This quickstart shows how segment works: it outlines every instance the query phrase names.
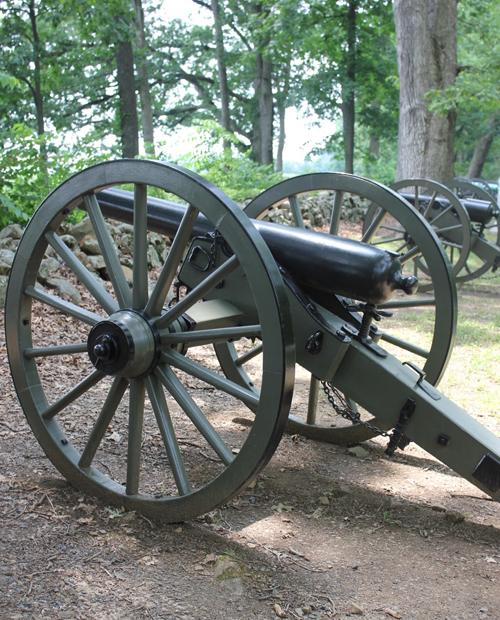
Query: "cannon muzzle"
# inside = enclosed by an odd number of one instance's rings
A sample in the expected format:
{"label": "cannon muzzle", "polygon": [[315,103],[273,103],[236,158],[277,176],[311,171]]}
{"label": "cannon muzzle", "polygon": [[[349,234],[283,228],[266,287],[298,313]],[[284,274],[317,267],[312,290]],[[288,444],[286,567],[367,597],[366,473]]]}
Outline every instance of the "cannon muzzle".
{"label": "cannon muzzle", "polygon": [[[259,220],[252,220],[278,263],[289,272],[298,283],[307,286],[308,290],[316,290],[339,295],[376,305],[389,301],[399,289],[410,296],[417,291],[418,281],[415,276],[404,276],[398,255],[358,241],[302,229],[289,227]],[[174,238],[186,209],[184,205],[157,198],[148,197],[148,230]],[[124,222],[133,223],[133,193],[125,190],[107,189],[96,194],[104,215]],[[204,216],[200,215],[192,232],[193,237],[213,232],[213,226]]]}

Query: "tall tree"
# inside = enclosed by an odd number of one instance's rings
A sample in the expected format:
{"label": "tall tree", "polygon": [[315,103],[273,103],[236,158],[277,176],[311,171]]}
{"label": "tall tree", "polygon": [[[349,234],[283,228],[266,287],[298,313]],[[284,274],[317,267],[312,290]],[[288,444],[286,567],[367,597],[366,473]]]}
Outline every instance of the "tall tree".
{"label": "tall tree", "polygon": [[319,117],[333,121],[342,119],[342,132],[325,138],[325,148],[344,158],[344,171],[353,172],[354,168],[355,147],[360,148],[355,140],[357,122],[369,128],[371,135],[378,138],[383,126],[386,134],[392,131],[392,117],[397,108],[394,104],[394,84],[387,81],[387,73],[395,74],[397,70],[392,41],[394,26],[391,3],[386,0],[377,2],[370,0],[346,0],[340,3],[329,0],[309,0],[310,9],[305,16],[302,28],[308,32],[305,41],[305,56],[307,63],[302,91],[305,98]]}
{"label": "tall tree", "polygon": [[488,120],[486,132],[478,140],[467,174],[468,178],[472,179],[481,177],[482,171],[488,155],[491,146],[493,141],[500,131],[500,114],[491,116]]}
{"label": "tall tree", "polygon": [[126,158],[133,158],[138,155],[139,151],[138,134],[138,123],[135,78],[135,69],[132,45],[131,41],[119,41],[115,46],[115,59],[117,70],[117,79],[119,98],[119,108],[120,128],[122,147],[122,155]]}
{"label": "tall tree", "polygon": [[[230,98],[226,65],[224,43],[224,39],[219,2],[218,0],[211,0],[211,9],[213,14],[214,24],[215,46],[217,61],[218,78],[220,95],[220,123],[223,129],[229,133],[231,130],[231,119],[229,103]],[[223,145],[224,149],[230,149],[230,143],[224,138]]]}
{"label": "tall tree", "polygon": [[400,93],[400,110],[396,180],[407,178],[431,178],[437,181],[444,181],[454,176],[454,138],[456,113],[453,108],[442,114],[432,112],[425,97],[431,90],[444,91],[455,83],[457,72],[457,0],[394,0],[394,10],[398,58]]}
{"label": "tall tree", "polygon": [[143,7],[142,0],[132,0],[135,12],[136,38],[136,42],[137,52],[135,56],[137,83],[141,105],[141,118],[143,138],[146,152],[150,155],[155,156],[153,117],[153,111],[147,63],[147,50]]}

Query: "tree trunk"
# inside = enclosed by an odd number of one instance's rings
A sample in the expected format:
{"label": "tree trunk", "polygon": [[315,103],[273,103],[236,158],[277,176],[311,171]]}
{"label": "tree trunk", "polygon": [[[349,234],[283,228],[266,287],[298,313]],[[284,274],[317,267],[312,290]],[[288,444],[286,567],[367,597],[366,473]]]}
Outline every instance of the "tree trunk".
{"label": "tree trunk", "polygon": [[272,83],[272,65],[271,60],[259,53],[257,56],[259,108],[260,157],[258,162],[264,165],[273,165],[273,119],[274,113]]}
{"label": "tree trunk", "polygon": [[144,14],[142,6],[142,0],[133,0],[136,17],[135,21],[136,25],[136,42],[139,52],[139,56],[136,60],[136,66],[138,82],[138,87],[141,104],[141,111],[142,131],[146,154],[155,156],[153,118],[153,114],[149,81],[148,71],[144,56],[144,51],[146,48],[144,25]]}
{"label": "tree trunk", "polygon": [[356,68],[356,8],[357,0],[349,0],[347,30],[347,44],[346,67],[347,75],[342,85],[342,105],[343,127],[345,158],[345,172],[352,174],[354,169],[354,139],[355,117],[355,90]]}
{"label": "tree trunk", "polygon": [[[224,43],[221,18],[220,15],[220,9],[218,0],[211,0],[211,6],[214,18],[214,25],[217,61],[219,86],[221,103],[221,118],[220,122],[222,127],[229,132],[231,131],[231,122],[229,104],[229,92],[225,60]],[[230,149],[231,145],[230,141],[224,140],[223,145],[224,150]]]}
{"label": "tree trunk", "polygon": [[488,132],[478,140],[469,168],[467,175],[467,178],[471,179],[480,177],[484,165],[491,145],[496,135],[500,123],[500,119],[495,117],[491,117],[488,122]]}
{"label": "tree trunk", "polygon": [[431,90],[443,90],[454,84],[457,70],[457,0],[394,0],[394,10],[400,86],[400,110],[396,180],[407,178],[428,178],[441,182],[453,177],[454,151],[455,112],[451,111],[446,115],[431,114],[424,97]]}
{"label": "tree trunk", "polygon": [[[37,26],[37,17],[35,9],[35,4],[34,0],[30,0],[29,7],[29,11],[32,35],[34,74],[33,94],[36,112],[37,130],[38,137],[44,135],[44,108],[43,97],[41,87],[40,45],[40,43]],[[42,153],[43,151],[43,144],[42,146]]]}
{"label": "tree trunk", "polygon": [[369,141],[369,153],[373,158],[378,159],[380,150],[380,142],[378,138],[372,135],[371,134]]}
{"label": "tree trunk", "polygon": [[122,154],[124,158],[135,158],[138,154],[138,124],[135,81],[133,51],[131,41],[124,41],[119,43],[116,48],[115,55],[117,70],[117,77],[119,96],[119,108],[122,150]]}
{"label": "tree trunk", "polygon": [[[270,40],[270,33],[259,33],[255,47],[256,55],[255,59],[256,76],[254,82],[254,96],[255,116],[253,122],[251,143],[253,152],[258,162],[263,165],[273,165],[273,134],[274,104],[272,88],[272,62],[267,56],[267,50]],[[258,16],[259,23],[264,19],[268,10],[262,2],[249,2],[248,7],[251,12]]]}
{"label": "tree trunk", "polygon": [[290,79],[291,61],[289,57],[285,66],[284,73],[284,81],[282,90],[278,92],[276,97],[277,101],[279,124],[279,133],[277,154],[276,161],[276,172],[283,172],[283,154],[286,136],[285,131],[285,117],[287,105],[286,105],[290,87]]}
{"label": "tree trunk", "polygon": [[[380,141],[378,135],[372,129],[370,134],[369,141],[369,155],[374,158],[378,160],[380,149]],[[380,109],[380,101],[372,101],[372,108],[376,110]]]}

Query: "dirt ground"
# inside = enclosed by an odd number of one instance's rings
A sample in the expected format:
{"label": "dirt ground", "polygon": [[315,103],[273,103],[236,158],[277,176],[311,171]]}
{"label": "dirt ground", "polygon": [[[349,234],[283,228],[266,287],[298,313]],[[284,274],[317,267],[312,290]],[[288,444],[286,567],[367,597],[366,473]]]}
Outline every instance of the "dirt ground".
{"label": "dirt ground", "polygon": [[[98,502],[68,485],[45,456],[24,419],[9,377],[2,318],[0,329],[0,616],[2,620],[57,618],[89,620],[177,619],[181,620],[305,618],[339,618],[445,620],[500,618],[500,506],[413,444],[390,460],[384,453],[384,439],[364,442],[365,455],[357,456],[350,449],[285,435],[273,459],[254,485],[224,507],[194,521],[166,525],[133,513],[124,513]],[[498,291],[491,294],[490,304],[498,305]],[[498,432],[498,422],[489,420],[488,425]]]}

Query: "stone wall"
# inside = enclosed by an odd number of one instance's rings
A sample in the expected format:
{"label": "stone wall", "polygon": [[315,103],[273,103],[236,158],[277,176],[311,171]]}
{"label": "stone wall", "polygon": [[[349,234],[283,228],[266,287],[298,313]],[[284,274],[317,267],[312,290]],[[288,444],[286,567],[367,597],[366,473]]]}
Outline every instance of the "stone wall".
{"label": "stone wall", "polygon": [[[89,218],[87,217],[75,225],[63,224],[58,232],[61,239],[94,276],[99,281],[109,280],[109,275]],[[73,303],[77,304],[81,302],[79,291],[61,274],[62,260],[49,245],[40,266],[36,286],[42,286],[46,289],[56,289],[59,294]],[[17,223],[0,230],[0,307],[4,306],[8,278],[16,250],[23,232],[23,230]],[[128,281],[132,283],[133,255],[133,226],[117,222],[108,226],[118,252],[123,270]],[[148,235],[148,265],[150,269],[161,267],[166,257],[171,240],[151,231]]]}
{"label": "stone wall", "polygon": [[[303,198],[299,197],[299,202],[304,221],[307,228],[323,227],[329,225],[331,213],[335,196],[335,192],[331,191],[328,192],[324,191],[312,196],[308,196]],[[350,194],[344,194],[342,205],[341,219],[357,223],[363,220],[369,205],[370,201],[356,195]],[[289,225],[293,225],[293,221],[288,201],[284,203],[277,208],[271,210],[265,219],[278,223]]]}

